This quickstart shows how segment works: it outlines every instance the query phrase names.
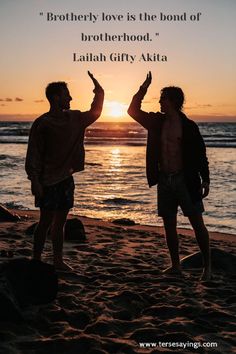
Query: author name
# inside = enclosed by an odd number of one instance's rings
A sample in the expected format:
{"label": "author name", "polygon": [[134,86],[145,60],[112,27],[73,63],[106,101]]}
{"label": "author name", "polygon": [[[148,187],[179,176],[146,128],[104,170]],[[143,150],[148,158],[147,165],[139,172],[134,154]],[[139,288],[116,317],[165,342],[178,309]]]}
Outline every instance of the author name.
{"label": "author name", "polygon": [[140,55],[135,55],[127,53],[111,53],[107,55],[108,54],[100,53],[96,54],[92,53],[73,53],[73,62],[126,62],[131,63],[131,64],[135,62],[167,62],[168,60],[167,55],[165,55],[157,53],[143,53]]}

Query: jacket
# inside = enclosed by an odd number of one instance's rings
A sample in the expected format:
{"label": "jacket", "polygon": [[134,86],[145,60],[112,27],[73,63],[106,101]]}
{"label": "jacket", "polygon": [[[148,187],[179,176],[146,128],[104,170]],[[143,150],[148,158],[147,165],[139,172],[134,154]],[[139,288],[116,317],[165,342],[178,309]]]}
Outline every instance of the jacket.
{"label": "jacket", "polygon": [[[198,127],[196,123],[186,117],[186,115],[180,112],[182,123],[182,151],[183,165],[185,180],[188,189],[192,200],[195,201],[201,200],[201,192],[200,194],[201,181],[210,183],[208,160],[206,154],[206,149],[205,144]],[[146,171],[149,188],[157,184],[158,184],[160,159],[161,143],[161,133],[165,115],[159,112],[152,112],[148,113],[141,110],[141,106],[142,100],[145,95],[147,90],[141,87],[139,90],[134,96],[128,110],[128,114],[144,127],[148,131],[146,155]]]}

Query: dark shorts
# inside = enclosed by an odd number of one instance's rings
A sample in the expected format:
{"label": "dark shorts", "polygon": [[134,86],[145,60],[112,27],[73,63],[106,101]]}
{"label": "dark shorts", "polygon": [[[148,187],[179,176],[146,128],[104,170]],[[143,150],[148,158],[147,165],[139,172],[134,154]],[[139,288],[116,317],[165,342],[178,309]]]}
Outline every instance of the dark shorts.
{"label": "dark shorts", "polygon": [[176,215],[178,210],[178,206],[180,206],[185,217],[186,216],[190,216],[200,214],[204,211],[204,208],[202,200],[195,202],[193,202],[191,198],[185,182],[183,173],[181,172],[179,173],[166,175],[168,174],[160,173],[160,178],[158,184],[158,215],[163,217]]}
{"label": "dark shorts", "polygon": [[74,190],[75,186],[74,184],[74,180],[72,176],[70,176],[64,180],[54,185],[46,186],[44,186],[44,192],[43,196],[39,199],[35,199],[35,206],[45,210],[49,210],[53,211],[58,210],[62,210],[60,211],[67,210],[73,208],[74,198]]}

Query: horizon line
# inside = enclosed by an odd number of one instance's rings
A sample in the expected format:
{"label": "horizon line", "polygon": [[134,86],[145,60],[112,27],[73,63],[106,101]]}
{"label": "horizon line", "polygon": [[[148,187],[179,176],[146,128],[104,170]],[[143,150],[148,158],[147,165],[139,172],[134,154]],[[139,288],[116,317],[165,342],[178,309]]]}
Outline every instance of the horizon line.
{"label": "horizon line", "polygon": [[[187,114],[187,118],[188,117],[193,120],[199,122],[205,122],[216,123],[220,122],[224,123],[236,123],[236,115],[225,115],[227,116],[216,114],[218,115],[205,115],[199,114],[201,115],[195,114]],[[41,116],[43,114],[34,114],[36,113],[28,114],[23,114],[19,113],[15,114],[1,114],[0,112],[0,122],[32,122],[37,118]],[[118,117],[112,118],[108,116],[100,116],[98,120],[98,122],[104,122],[104,123],[108,122],[113,123],[111,122],[118,123],[127,123],[135,121],[136,120],[134,120],[128,116],[121,116],[119,119]]]}

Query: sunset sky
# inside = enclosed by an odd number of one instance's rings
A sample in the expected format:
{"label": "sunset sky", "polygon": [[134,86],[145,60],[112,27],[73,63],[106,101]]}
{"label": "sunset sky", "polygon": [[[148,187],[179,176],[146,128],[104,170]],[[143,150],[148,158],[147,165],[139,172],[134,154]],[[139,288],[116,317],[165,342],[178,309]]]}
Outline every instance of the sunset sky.
{"label": "sunset sky", "polygon": [[[87,70],[91,71],[105,89],[105,103],[101,120],[129,120],[126,110],[133,95],[145,78],[148,71],[152,71],[153,81],[143,104],[143,109],[147,111],[159,111],[159,92],[162,87],[172,85],[180,86],[184,91],[186,96],[185,113],[197,120],[216,120],[236,121],[236,72],[235,68],[236,48],[235,44],[236,32],[235,20],[236,8],[236,0],[155,0],[137,1],[88,0],[84,1],[76,0],[0,0],[1,60],[0,119],[32,119],[48,110],[48,105],[44,93],[46,84],[53,81],[67,81],[73,99],[71,109],[89,110],[93,94],[93,85],[87,74]],[[95,35],[105,33],[116,35],[143,35],[149,32],[152,42],[82,42],[81,33]],[[78,15],[98,15],[96,23],[86,21],[47,21],[47,12],[57,15],[73,14]],[[73,62],[73,52],[80,56],[90,52],[94,55],[101,53],[107,57],[107,62]],[[134,63],[109,61],[110,53],[123,53],[136,56]],[[152,62],[138,61],[142,53],[158,54],[167,56],[167,62]],[[160,14],[186,16],[187,21],[160,21]],[[108,15],[124,15],[123,21],[102,22],[102,12]],[[139,13],[158,16],[154,21],[140,21]],[[127,12],[136,16],[136,21],[127,21]],[[196,17],[199,12],[199,21],[191,21],[190,16]]]}

